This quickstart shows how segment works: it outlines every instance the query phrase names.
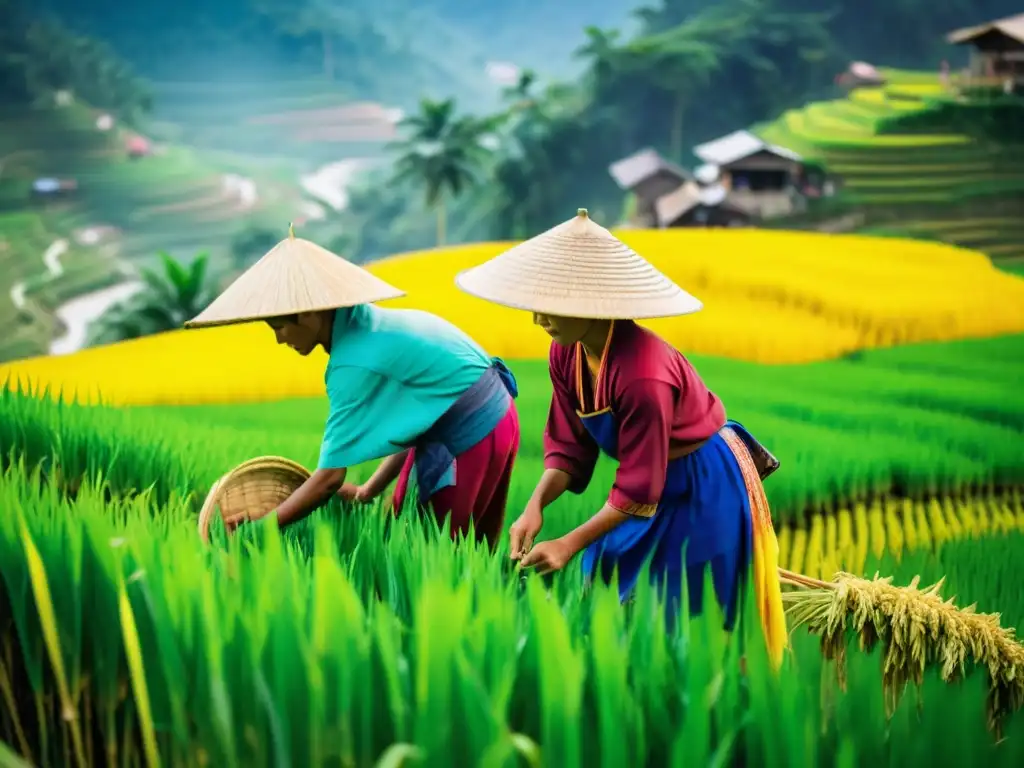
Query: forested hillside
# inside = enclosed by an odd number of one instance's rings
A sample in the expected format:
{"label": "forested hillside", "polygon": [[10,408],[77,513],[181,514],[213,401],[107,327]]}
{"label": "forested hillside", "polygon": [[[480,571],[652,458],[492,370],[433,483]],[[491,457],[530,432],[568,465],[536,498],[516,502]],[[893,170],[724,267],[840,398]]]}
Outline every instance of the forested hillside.
{"label": "forested hillside", "polygon": [[[282,111],[244,95],[234,81],[285,102],[300,82],[316,81],[319,94],[310,104],[365,98],[414,112],[420,97],[455,100],[452,115],[488,116],[514,107],[515,120],[503,120],[504,142],[478,170],[471,193],[451,202],[448,223],[453,238],[518,236],[550,226],[583,203],[606,219],[619,217],[622,196],[607,173],[608,164],[647,145],[688,166],[693,145],[732,131],[774,119],[805,102],[836,96],[835,76],[853,60],[937,72],[944,58],[957,68],[966,61],[966,51],[944,43],[948,30],[1018,12],[1016,0],[953,0],[937,6],[920,0],[653,0],[645,7],[628,0],[570,0],[554,5],[515,0],[497,5],[465,0],[239,0],[157,0],[137,7],[110,0],[48,0],[31,11],[51,10],[72,29],[102,39],[142,77],[154,81],[157,119],[165,126],[189,120],[187,140],[229,123],[205,110],[211,101],[242,116]],[[344,225],[348,231],[376,233],[354,247],[360,260],[428,244],[435,218],[415,181],[384,178],[375,186],[352,191]],[[486,81],[485,64],[504,59],[537,71],[502,101],[501,88]]]}
{"label": "forested hillside", "polygon": [[620,24],[626,22],[634,3],[630,0],[595,0],[589,3],[572,0],[553,7],[521,1],[499,4],[482,4],[458,0],[344,0],[158,0],[136,5],[113,0],[46,0],[35,7],[51,11],[78,30],[109,41],[116,51],[133,62],[141,74],[161,81],[220,80],[293,80],[326,74],[353,96],[409,104],[422,92],[473,98],[484,92],[486,61],[505,58],[558,75],[565,74],[574,46],[584,40],[583,27],[588,24]]}
{"label": "forested hillside", "polygon": [[956,67],[966,63],[966,51],[944,43],[947,31],[1020,11],[1017,0],[954,0],[934,9],[920,0],[899,0],[862,2],[807,0],[663,0],[657,7],[641,10],[642,27],[634,37],[613,30],[591,30],[587,75],[535,108],[545,116],[543,128],[522,136],[522,152],[514,163],[506,163],[498,170],[504,209],[496,218],[499,237],[540,230],[559,221],[570,200],[586,201],[613,216],[619,212],[609,207],[620,197],[607,172],[608,164],[647,145],[686,165],[693,163],[690,147],[762,121],[774,119],[788,109],[836,92],[835,77],[852,59],[937,72],[944,58]]}
{"label": "forested hillside", "polygon": [[[607,172],[609,164],[646,146],[686,165],[693,164],[692,146],[738,129],[771,120],[808,102],[842,95],[834,79],[853,59],[938,73],[943,59],[956,68],[966,63],[966,51],[944,43],[947,31],[1005,16],[1019,10],[1013,0],[956,1],[934,8],[916,0],[860,3],[838,0],[826,4],[815,0],[666,0],[634,11],[635,29],[590,27],[579,57],[585,66],[581,77],[552,81],[544,78],[524,83],[507,147],[481,175],[482,181],[452,206],[450,229],[454,237],[520,237],[552,226],[581,204],[588,207],[602,220],[618,220],[623,196]],[[422,209],[421,196],[401,184],[387,184],[351,197],[352,230],[370,234],[358,258],[368,258],[429,244],[424,238],[433,229],[432,212]],[[460,102],[460,111],[472,112],[475,104]],[[397,219],[408,223],[402,228],[389,223]]]}

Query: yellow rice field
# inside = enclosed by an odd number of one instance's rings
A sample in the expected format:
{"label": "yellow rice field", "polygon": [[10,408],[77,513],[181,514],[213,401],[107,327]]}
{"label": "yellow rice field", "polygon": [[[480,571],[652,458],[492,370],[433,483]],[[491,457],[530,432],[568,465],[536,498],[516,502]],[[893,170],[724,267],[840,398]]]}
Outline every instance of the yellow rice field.
{"label": "yellow rice field", "polygon": [[836,514],[814,513],[806,523],[782,525],[778,531],[780,566],[817,578],[829,578],[838,571],[862,573],[869,556],[880,558],[886,553],[900,560],[902,554],[924,549],[929,550],[953,540],[1006,534],[1013,531],[1024,531],[1024,502],[1020,488],[1005,492],[972,498],[933,498],[926,500],[896,499],[877,500],[869,504],[859,503],[840,509]]}
{"label": "yellow rice field", "polygon": [[[941,244],[898,239],[759,230],[627,230],[616,234],[705,304],[704,310],[689,316],[644,322],[683,351],[763,363],[801,363],[833,358],[856,350],[919,341],[938,341],[1024,331],[1024,280],[996,270],[984,254]],[[325,358],[321,352],[300,360],[291,350],[277,348],[267,326],[257,325],[174,332],[57,358],[41,358],[0,366],[0,380],[15,379],[94,402],[100,397],[115,404],[223,402],[320,395]],[[372,265],[371,270],[409,294],[385,306],[421,308],[439,314],[466,330],[492,354],[509,359],[534,359],[546,356],[549,339],[532,324],[530,314],[488,304],[462,293],[454,284],[455,275],[496,255],[512,243],[483,243],[400,255]]]}

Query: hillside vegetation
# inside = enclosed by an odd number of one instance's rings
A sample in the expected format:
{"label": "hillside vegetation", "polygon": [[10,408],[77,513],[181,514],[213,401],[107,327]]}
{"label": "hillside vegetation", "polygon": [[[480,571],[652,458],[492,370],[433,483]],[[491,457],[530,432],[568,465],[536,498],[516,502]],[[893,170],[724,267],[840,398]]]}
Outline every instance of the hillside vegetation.
{"label": "hillside vegetation", "polygon": [[[327,0],[219,0],[215,2],[157,0],[134,8],[109,0],[97,0],[84,5],[73,0],[49,0],[55,12],[87,33],[106,39],[147,77],[158,82],[267,82],[271,85],[318,77],[330,83],[336,92],[350,99],[373,99],[410,108],[421,95],[454,96],[471,101],[486,99],[494,106],[497,89],[488,83],[484,65],[490,60],[511,60],[518,65],[538,68],[553,76],[568,74],[573,46],[584,42],[583,27],[589,24],[616,25],[623,23],[634,6],[633,0],[571,0],[549,10],[520,1],[497,5],[472,3],[461,0],[352,0],[344,3]],[[154,30],[152,19],[162,19]]]}

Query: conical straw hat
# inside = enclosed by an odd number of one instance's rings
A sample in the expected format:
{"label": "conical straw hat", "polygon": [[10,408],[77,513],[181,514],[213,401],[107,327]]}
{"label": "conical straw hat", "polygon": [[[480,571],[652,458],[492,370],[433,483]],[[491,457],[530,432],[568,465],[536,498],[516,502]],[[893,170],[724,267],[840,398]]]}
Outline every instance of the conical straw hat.
{"label": "conical straw hat", "polygon": [[507,307],[556,316],[602,319],[643,319],[691,314],[704,307],[700,301],[683,290],[606,229],[590,219],[585,209],[580,209],[576,217],[522,243],[484,263],[457,275],[456,285],[469,294]]}
{"label": "conical straw hat", "polygon": [[296,237],[290,227],[288,237],[280,242],[238,278],[200,314],[184,324],[186,328],[204,327],[243,323],[285,315],[334,309],[405,296],[404,292],[388,284],[372,274],[308,240]]}

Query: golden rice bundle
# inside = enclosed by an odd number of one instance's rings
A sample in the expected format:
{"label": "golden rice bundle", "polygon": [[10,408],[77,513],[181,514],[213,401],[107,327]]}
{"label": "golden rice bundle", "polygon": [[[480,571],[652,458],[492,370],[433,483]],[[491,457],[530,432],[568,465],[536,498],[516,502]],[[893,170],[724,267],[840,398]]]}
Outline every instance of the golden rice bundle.
{"label": "golden rice bundle", "polygon": [[988,689],[986,704],[988,726],[999,738],[1005,718],[1024,706],[1024,646],[1016,638],[1014,630],[1000,627],[999,614],[977,614],[974,605],[959,609],[952,600],[945,600],[938,594],[943,581],[922,589],[917,577],[906,587],[893,586],[890,578],[865,579],[840,571],[827,583],[779,568],[781,582],[799,589],[782,593],[791,630],[804,625],[820,638],[823,657],[835,661],[840,687],[846,687],[845,661],[849,631],[857,633],[861,650],[870,651],[881,641],[883,648],[883,688],[887,715],[892,715],[908,683],[921,684],[926,667],[937,667],[942,680],[950,684],[962,678],[968,662],[986,670]]}

